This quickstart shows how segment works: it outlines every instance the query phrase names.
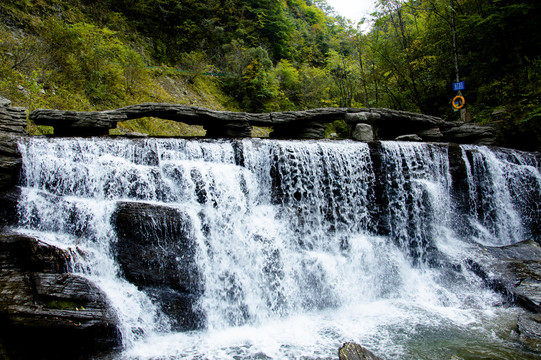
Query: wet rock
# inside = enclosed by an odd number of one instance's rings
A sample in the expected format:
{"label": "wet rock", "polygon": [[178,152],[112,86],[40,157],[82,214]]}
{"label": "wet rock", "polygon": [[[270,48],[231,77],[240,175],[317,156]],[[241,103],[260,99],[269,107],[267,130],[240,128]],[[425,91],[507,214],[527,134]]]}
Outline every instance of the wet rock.
{"label": "wet rock", "polygon": [[20,194],[20,190],[17,186],[8,191],[0,191],[0,232],[6,227],[12,226],[16,224],[18,219],[17,207],[18,201]]}
{"label": "wet rock", "polygon": [[192,294],[166,287],[164,288],[144,287],[144,291],[155,303],[159,304],[163,313],[168,316],[170,324],[172,328],[181,331],[197,329],[202,328],[204,324],[203,314],[199,304],[199,295]]}
{"label": "wet rock", "polygon": [[491,287],[509,297],[512,302],[534,313],[541,313],[541,245],[534,241],[524,241],[513,245],[501,247],[482,247],[481,250],[484,254],[478,259],[485,259],[475,262],[471,261],[470,266],[472,270],[482,277],[486,284]]}
{"label": "wet rock", "polygon": [[75,359],[120,347],[121,340],[117,325],[117,319],[107,302],[105,295],[93,284],[85,278],[68,273],[70,253],[42,243],[35,239],[19,235],[1,235],[0,241],[0,349],[10,359]]}
{"label": "wet rock", "polygon": [[541,315],[521,314],[518,321],[518,331],[521,341],[525,344],[531,349],[541,353]]}
{"label": "wet rock", "polygon": [[152,204],[127,202],[119,204],[111,219],[117,233],[118,240],[115,246],[116,256],[126,279],[154,298],[161,307],[162,311],[170,317],[173,325],[176,329],[183,330],[198,328],[202,325],[202,316],[196,305],[202,291],[201,279],[195,262],[196,248],[194,230],[188,215],[180,209]]}
{"label": "wet rock", "polygon": [[343,346],[339,350],[339,360],[380,360],[382,359],[371,352],[367,349],[355,343],[348,342],[343,344]]}
{"label": "wet rock", "polygon": [[457,214],[455,230],[458,234],[466,235],[470,228],[469,224],[470,220],[470,202],[469,193],[468,170],[462,154],[462,150],[458,144],[451,143],[447,144],[449,164],[449,171],[452,181],[452,188],[451,195],[454,199],[454,203],[457,209]]}

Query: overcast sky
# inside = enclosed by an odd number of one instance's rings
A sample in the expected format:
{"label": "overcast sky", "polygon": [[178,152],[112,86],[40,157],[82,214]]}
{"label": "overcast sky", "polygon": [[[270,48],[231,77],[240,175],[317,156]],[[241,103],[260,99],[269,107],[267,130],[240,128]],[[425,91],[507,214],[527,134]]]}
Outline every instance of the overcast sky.
{"label": "overcast sky", "polygon": [[338,14],[350,19],[355,23],[359,21],[362,17],[368,17],[375,9],[374,4],[374,0],[327,0],[327,3],[335,9]]}

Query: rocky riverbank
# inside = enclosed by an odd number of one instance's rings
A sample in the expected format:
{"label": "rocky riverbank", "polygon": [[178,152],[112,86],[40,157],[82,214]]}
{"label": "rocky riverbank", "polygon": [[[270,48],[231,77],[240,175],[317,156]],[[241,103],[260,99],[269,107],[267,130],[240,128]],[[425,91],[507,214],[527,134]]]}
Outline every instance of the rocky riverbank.
{"label": "rocky riverbank", "polygon": [[[483,279],[487,286],[503,294],[509,302],[518,305],[527,311],[519,317],[517,331],[522,341],[533,350],[541,352],[541,245],[534,241],[525,241],[513,245],[501,247],[480,247],[481,256],[475,261],[470,260],[470,268]],[[478,259],[484,259],[481,263]]]}

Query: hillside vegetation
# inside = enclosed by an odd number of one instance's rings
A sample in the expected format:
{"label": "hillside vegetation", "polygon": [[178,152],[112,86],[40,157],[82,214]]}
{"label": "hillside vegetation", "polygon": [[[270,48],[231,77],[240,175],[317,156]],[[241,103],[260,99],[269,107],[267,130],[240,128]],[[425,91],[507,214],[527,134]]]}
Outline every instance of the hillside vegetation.
{"label": "hillside vegetation", "polygon": [[[324,0],[208,0],[204,1],[158,0],[4,0],[0,6],[0,94],[20,106],[83,110],[102,110],[148,101],[190,104],[217,109],[259,112],[341,106],[382,107],[421,112],[454,120],[460,118],[450,105],[455,94],[451,86],[456,79],[452,32],[453,24],[456,31],[457,57],[461,79],[467,84],[463,94],[473,121],[486,123],[495,122],[503,128],[502,145],[531,149],[539,147],[541,110],[541,34],[538,30],[538,20],[541,16],[541,3],[536,0],[376,0],[377,11],[369,21],[369,30],[362,33],[359,26],[337,16]],[[200,129],[149,118],[122,125],[129,130],[165,135],[201,135]],[[335,123],[333,132],[345,132],[343,124]]]}

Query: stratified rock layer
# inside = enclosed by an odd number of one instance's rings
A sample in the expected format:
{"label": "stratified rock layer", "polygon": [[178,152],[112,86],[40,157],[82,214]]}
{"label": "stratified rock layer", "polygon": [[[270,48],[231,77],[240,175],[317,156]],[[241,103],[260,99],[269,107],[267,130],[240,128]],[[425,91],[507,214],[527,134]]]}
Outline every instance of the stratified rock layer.
{"label": "stratified rock layer", "polygon": [[11,188],[17,182],[17,175],[21,165],[21,160],[17,150],[17,146],[16,142],[19,137],[27,135],[25,128],[27,124],[26,116],[26,109],[10,107],[8,102],[3,102],[4,106],[0,105],[0,191]]}
{"label": "stratified rock layer", "polygon": [[117,326],[117,318],[111,310],[103,293],[94,285],[85,278],[69,273],[69,262],[70,254],[55,247],[46,245],[32,238],[18,235],[0,235],[0,357],[8,359],[69,359],[86,358],[90,355],[119,346],[121,341]]}

